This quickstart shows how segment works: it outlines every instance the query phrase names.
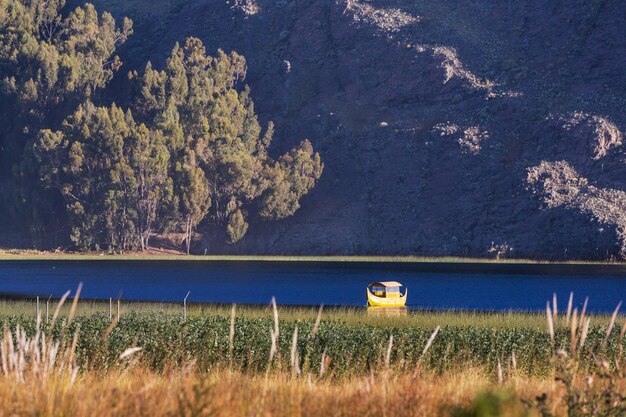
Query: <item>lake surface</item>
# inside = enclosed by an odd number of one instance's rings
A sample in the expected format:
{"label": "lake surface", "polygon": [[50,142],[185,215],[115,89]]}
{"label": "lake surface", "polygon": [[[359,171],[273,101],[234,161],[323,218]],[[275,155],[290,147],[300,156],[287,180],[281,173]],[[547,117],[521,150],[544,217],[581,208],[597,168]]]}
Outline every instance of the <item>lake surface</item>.
{"label": "lake surface", "polygon": [[516,310],[542,310],[555,291],[563,309],[572,290],[579,306],[588,295],[590,310],[598,312],[610,312],[620,300],[626,301],[626,271],[619,267],[614,268],[566,266],[560,268],[517,265],[493,266],[458,264],[435,264],[425,265],[407,264],[247,262],[162,261],[0,261],[0,294],[5,296],[58,297],[83,282],[83,298],[118,298],[129,300],[181,301],[190,290],[189,302],[207,302],[251,304],[267,304],[274,295],[279,304],[365,306],[365,288],[372,281],[400,280],[409,290],[408,303],[411,308],[437,309]]}

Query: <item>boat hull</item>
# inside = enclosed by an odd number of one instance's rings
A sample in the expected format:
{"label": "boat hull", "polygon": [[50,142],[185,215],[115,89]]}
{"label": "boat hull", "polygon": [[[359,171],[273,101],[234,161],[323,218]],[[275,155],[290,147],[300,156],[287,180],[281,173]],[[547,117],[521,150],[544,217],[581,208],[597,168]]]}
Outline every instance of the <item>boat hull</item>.
{"label": "boat hull", "polygon": [[402,307],[406,305],[408,290],[409,289],[405,289],[405,293],[399,297],[395,298],[386,298],[375,296],[369,289],[366,289],[367,293],[367,300],[368,306],[373,307]]}

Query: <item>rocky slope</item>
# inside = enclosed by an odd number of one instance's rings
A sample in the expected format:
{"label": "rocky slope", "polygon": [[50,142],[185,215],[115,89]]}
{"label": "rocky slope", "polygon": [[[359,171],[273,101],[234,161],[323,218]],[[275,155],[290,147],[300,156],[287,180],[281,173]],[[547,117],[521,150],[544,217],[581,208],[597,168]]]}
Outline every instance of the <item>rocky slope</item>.
{"label": "rocky slope", "polygon": [[[209,49],[236,50],[248,58],[249,80],[261,117],[277,122],[276,152],[281,151],[308,136],[327,164],[320,186],[303,202],[302,209],[293,217],[277,224],[253,223],[245,240],[233,246],[218,244],[209,229],[198,251],[239,253],[342,254],[394,254],[492,256],[495,251],[513,257],[594,259],[619,256],[624,247],[626,170],[622,133],[626,127],[626,3],[618,0],[591,1],[561,0],[468,1],[386,0],[160,0],[95,1],[97,8],[133,18],[136,34],[122,53],[127,69],[142,67],[149,58],[159,67],[174,43],[190,35],[201,37]],[[577,198],[554,198],[575,183]]]}

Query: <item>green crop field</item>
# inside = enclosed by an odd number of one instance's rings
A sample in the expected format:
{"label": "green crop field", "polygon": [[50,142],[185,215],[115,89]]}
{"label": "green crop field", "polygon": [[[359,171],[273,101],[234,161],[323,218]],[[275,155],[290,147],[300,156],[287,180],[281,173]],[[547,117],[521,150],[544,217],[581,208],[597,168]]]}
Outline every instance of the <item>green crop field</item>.
{"label": "green crop field", "polygon": [[[546,329],[546,318],[544,313],[511,311],[507,312],[491,312],[452,310],[420,310],[353,307],[324,307],[322,316],[325,321],[340,321],[347,324],[362,324],[380,327],[418,326],[428,328],[439,326],[463,326],[479,328],[521,328]],[[144,302],[121,300],[119,305],[121,315],[136,314],[151,314],[183,317],[183,304],[168,302]],[[35,318],[37,313],[36,299],[0,299],[0,317],[21,316]],[[118,308],[117,300],[97,300],[81,299],[77,304],[75,315],[80,316],[102,315],[108,317],[110,313],[114,318],[117,314]],[[197,316],[217,316],[230,317],[232,305],[208,303],[188,303],[187,308],[187,316],[191,318]],[[316,319],[320,307],[314,307],[279,305],[277,309],[281,320],[288,321],[303,321]],[[247,305],[236,305],[236,317],[259,319],[272,317],[273,312],[271,306]],[[47,304],[49,319],[53,316],[58,300],[39,299],[39,313],[45,322]],[[609,321],[608,315],[590,315],[591,325],[602,325]],[[72,305],[68,302],[62,305],[59,312],[60,316],[68,316]]]}
{"label": "green crop field", "polygon": [[[404,370],[420,365],[440,372],[465,366],[478,366],[491,369],[504,364],[528,375],[546,375],[550,372],[554,352],[560,349],[569,351],[574,345],[583,364],[592,364],[594,352],[601,350],[613,356],[624,348],[623,337],[616,328],[604,343],[609,316],[591,316],[585,342],[581,349],[579,339],[572,341],[571,329],[565,316],[556,318],[554,342],[548,333],[545,314],[505,313],[395,311],[390,315],[360,309],[332,308],[321,312],[317,308],[294,307],[277,307],[276,318],[272,307],[240,306],[233,311],[231,306],[204,304],[190,304],[187,311],[187,320],[183,319],[181,305],[166,303],[122,303],[118,322],[116,302],[112,307],[113,325],[109,320],[109,302],[81,300],[71,314],[71,303],[64,304],[54,325],[52,305],[46,315],[41,302],[39,312],[42,329],[55,337],[77,334],[77,352],[80,364],[87,367],[106,368],[113,365],[120,354],[130,346],[142,347],[140,360],[151,368],[160,369],[172,364],[197,363],[203,370],[234,363],[244,371],[262,371],[272,367],[288,368],[293,365],[294,353],[300,358],[298,366],[320,369],[323,357],[332,359],[327,371],[333,375],[363,374],[385,363]],[[1,321],[12,330],[19,326],[34,335],[36,328],[34,302],[9,300],[0,303]],[[276,356],[269,362],[273,334],[278,334]],[[426,352],[425,348],[436,327],[440,328]]]}

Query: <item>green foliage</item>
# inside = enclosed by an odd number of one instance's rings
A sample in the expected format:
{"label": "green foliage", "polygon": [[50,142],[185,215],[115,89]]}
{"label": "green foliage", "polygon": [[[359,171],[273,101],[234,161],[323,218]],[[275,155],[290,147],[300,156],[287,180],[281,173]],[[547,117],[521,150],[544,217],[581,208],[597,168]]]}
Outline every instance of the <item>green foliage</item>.
{"label": "green foliage", "polygon": [[159,130],[167,137],[174,168],[174,186],[180,199],[179,213],[189,245],[193,229],[203,221],[226,228],[229,243],[233,243],[243,238],[249,227],[244,214],[257,210],[262,218],[279,219],[292,215],[299,207],[299,200],[313,188],[322,174],[323,164],[307,139],[277,162],[269,158],[267,150],[271,143],[274,124],[269,124],[264,134],[258,121],[248,87],[237,89],[246,74],[246,65],[243,57],[234,52],[227,54],[219,50],[216,57],[208,56],[201,40],[189,37],[183,46],[175,46],[162,71],[156,71],[149,62],[142,74],[134,73],[130,76],[138,92],[135,102],[141,120]]}
{"label": "green foliage", "polygon": [[[518,368],[509,370],[514,373],[542,376],[550,375],[555,368],[553,347],[549,337],[544,330],[529,328],[478,328],[470,326],[446,326],[441,329],[426,354],[421,354],[434,329],[413,324],[385,327],[361,323],[350,324],[336,320],[322,320],[316,334],[312,335],[315,319],[293,321],[281,319],[279,325],[278,354],[270,367],[288,367],[295,327],[299,327],[297,347],[303,370],[317,373],[324,353],[331,364],[326,373],[337,376],[364,374],[382,367],[391,334],[394,340],[390,361],[394,369],[414,372],[416,365],[439,372],[472,366],[482,366],[496,378],[498,360],[503,362],[505,377],[509,371],[507,361],[515,351]],[[131,313],[124,316],[104,341],[102,335],[109,325],[108,318],[101,314],[97,315],[76,317],[67,333],[71,335],[76,327],[80,327],[78,350],[81,362],[85,367],[105,368],[114,363],[119,355],[130,346],[142,346],[142,362],[155,369],[194,361],[203,369],[228,365],[230,350],[230,318],[228,314],[191,316],[184,322],[181,315],[162,313]],[[233,363],[244,371],[261,372],[267,369],[271,344],[270,329],[274,328],[273,318],[269,314],[265,317],[236,317],[233,350]],[[13,329],[18,323],[33,333],[36,323],[32,317],[14,316],[0,320]],[[603,342],[605,329],[595,326],[589,334],[588,342],[590,346],[597,346]],[[581,353],[580,366],[583,370],[595,365],[594,350],[590,349]],[[620,351],[619,335],[615,334],[609,340],[606,353],[612,358]],[[556,334],[557,346],[568,343],[569,332],[564,330]],[[59,335],[61,331],[61,321],[52,329],[47,329],[48,334]]]}
{"label": "green foliage", "polygon": [[316,182],[321,176],[323,169],[323,165],[318,154],[313,152],[312,144],[305,139],[298,147],[280,158],[279,163],[267,169],[266,174],[269,190],[265,193],[260,215],[270,219],[281,219],[293,215],[300,206],[298,201],[314,187]]}
{"label": "green foliage", "polygon": [[108,83],[121,64],[115,53],[116,48],[125,41],[132,32],[132,22],[125,18],[121,28],[117,27],[114,18],[106,12],[99,16],[94,7],[90,4],[74,9],[65,16],[60,15],[65,2],[61,0],[42,2],[18,0],[0,0],[0,179],[7,181],[7,194],[12,195],[9,211],[14,214],[14,223],[26,225],[33,233],[35,241],[45,236],[50,225],[59,223],[55,197],[39,187],[36,174],[38,170],[36,162],[32,161],[29,146],[39,134],[40,129],[56,129],[64,118],[75,110],[77,105],[91,98]]}
{"label": "green foliage", "polygon": [[194,226],[196,225],[206,216],[211,205],[209,183],[202,170],[198,165],[194,151],[190,150],[183,154],[183,161],[176,164],[176,190],[180,200],[180,213],[184,216],[185,224],[186,243],[187,255],[190,251],[191,235]]}
{"label": "green foliage", "polygon": [[147,247],[151,230],[162,207],[173,201],[173,183],[168,175],[169,155],[160,131],[151,131],[145,126],[136,124],[130,112],[125,113],[114,104],[109,108],[98,108],[87,102],[64,122],[62,130],[58,132],[42,130],[33,147],[33,151],[40,168],[40,175],[46,186],[58,189],[63,196],[71,229],[71,239],[80,249],[93,249],[103,245],[114,248],[134,249]]}
{"label": "green foliage", "polygon": [[315,185],[322,173],[323,165],[308,140],[275,161],[267,155],[274,129],[270,122],[264,132],[258,121],[248,87],[242,84],[247,72],[245,59],[234,51],[228,54],[219,49],[215,57],[209,56],[198,38],[188,38],[183,46],[174,46],[163,70],[157,70],[148,62],[142,74],[132,72],[129,77],[133,114],[116,106],[98,106],[102,90],[122,64],[114,52],[132,32],[132,23],[125,18],[120,29],[109,13],[98,14],[92,5],[87,4],[62,15],[64,0],[53,0],[43,3],[20,0],[0,0],[0,150],[4,169],[0,178],[10,184],[3,202],[18,224],[27,224],[40,237],[46,236],[52,224],[80,250],[106,248],[113,250],[146,249],[153,233],[176,229],[185,233],[188,253],[194,231],[201,223],[223,227],[230,243],[242,240],[248,229],[247,215],[277,220],[294,214],[301,200]]}
{"label": "green foliage", "polygon": [[121,65],[119,58],[113,54],[117,46],[125,41],[132,32],[132,22],[125,18],[122,29],[117,28],[111,15],[105,11],[100,17],[91,3],[75,9],[66,17],[59,15],[65,1],[54,0],[45,3],[13,0],[1,0],[0,5],[0,64],[2,72],[3,93],[10,103],[18,106],[20,117],[29,112],[31,120],[21,118],[21,123],[37,119],[43,123],[60,116],[56,107],[67,102],[79,103],[92,96],[97,89],[104,87]]}
{"label": "green foliage", "polygon": [[245,221],[242,211],[238,209],[230,215],[229,220],[227,227],[227,231],[228,239],[229,243],[234,243],[242,239],[248,229],[248,225]]}
{"label": "green foliage", "polygon": [[529,410],[523,407],[522,402],[509,391],[501,390],[502,391],[486,392],[476,397],[471,405],[467,407],[454,408],[451,413],[452,417],[528,417],[532,415]]}

